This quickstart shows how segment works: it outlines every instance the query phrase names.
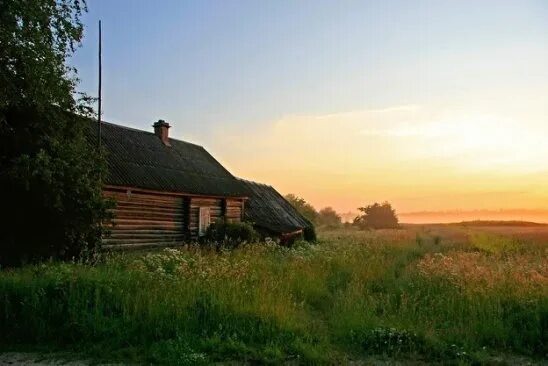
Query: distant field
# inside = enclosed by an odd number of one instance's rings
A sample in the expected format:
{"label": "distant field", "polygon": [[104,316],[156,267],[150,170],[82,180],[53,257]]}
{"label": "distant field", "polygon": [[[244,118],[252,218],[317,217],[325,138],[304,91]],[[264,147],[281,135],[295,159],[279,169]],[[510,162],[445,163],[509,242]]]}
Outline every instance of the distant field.
{"label": "distant field", "polygon": [[505,210],[482,210],[460,211],[456,211],[404,212],[399,214],[400,221],[410,223],[420,224],[429,223],[452,223],[464,221],[470,222],[479,220],[484,221],[513,221],[518,220],[524,222],[548,223],[548,210],[542,209],[507,209]]}
{"label": "distant field", "polygon": [[483,232],[510,237],[517,240],[531,241],[535,242],[548,243],[548,224],[523,221],[481,221],[470,221],[448,224],[430,224],[426,225],[416,224],[403,224],[407,229],[412,230],[419,228],[425,229],[430,231],[435,230],[441,231],[440,234],[449,237],[462,236],[463,241],[467,239],[471,231]]}
{"label": "distant field", "polygon": [[454,225],[468,226],[479,227],[494,226],[498,227],[502,226],[507,227],[548,227],[548,224],[544,223],[540,223],[527,221],[507,220],[476,220],[472,221],[463,221]]}
{"label": "distant field", "polygon": [[542,363],[548,355],[548,226],[460,225],[438,225],[405,225],[403,229],[368,231],[342,230],[320,231],[318,245],[299,243],[291,249],[269,244],[245,246],[235,250],[218,252],[192,246],[180,249],[113,254],[97,265],[51,263],[0,272],[0,349],[70,351],[95,360],[168,364],[208,364],[215,361],[228,360],[274,363],[286,362],[334,364],[385,360],[426,361],[461,364],[484,362],[495,364]]}

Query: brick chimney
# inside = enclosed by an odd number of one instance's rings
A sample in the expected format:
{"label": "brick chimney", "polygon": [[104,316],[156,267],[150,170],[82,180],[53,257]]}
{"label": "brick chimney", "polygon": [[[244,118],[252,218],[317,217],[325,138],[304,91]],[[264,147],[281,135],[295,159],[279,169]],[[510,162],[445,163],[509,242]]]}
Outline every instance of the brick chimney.
{"label": "brick chimney", "polygon": [[163,120],[159,120],[153,124],[154,130],[155,135],[159,137],[163,143],[167,146],[171,146],[169,142],[169,131],[170,125],[166,122]]}

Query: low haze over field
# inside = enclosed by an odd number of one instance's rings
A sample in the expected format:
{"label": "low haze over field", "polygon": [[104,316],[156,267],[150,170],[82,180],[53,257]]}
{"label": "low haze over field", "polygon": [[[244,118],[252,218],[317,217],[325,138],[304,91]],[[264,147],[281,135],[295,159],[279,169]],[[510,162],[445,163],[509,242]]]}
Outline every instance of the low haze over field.
{"label": "low haze over field", "polygon": [[[389,200],[399,212],[472,212],[470,219],[498,218],[497,209],[510,214],[508,218],[529,219],[524,213],[548,207],[548,123],[548,3],[544,1],[369,1],[279,1],[265,2],[239,1],[163,2],[161,7],[150,1],[96,1],[89,1],[84,46],[72,61],[79,69],[84,91],[96,95],[96,35],[99,13],[103,23],[103,107],[105,120],[148,130],[153,121],[162,118],[172,123],[171,136],[204,145],[236,175],[274,184],[282,193],[297,193],[318,208],[329,206],[346,213],[373,201]],[[443,222],[443,214],[428,220]],[[473,217],[475,210],[482,210],[481,217]]]}
{"label": "low haze over field", "polygon": [[482,220],[480,221],[494,220],[489,223],[495,223],[501,221],[507,222],[516,220],[520,223],[525,222],[548,223],[548,210],[538,209],[518,209],[496,210],[458,210],[436,211],[428,211],[406,212],[398,214],[399,220],[405,223],[419,224],[430,223],[452,223]]}

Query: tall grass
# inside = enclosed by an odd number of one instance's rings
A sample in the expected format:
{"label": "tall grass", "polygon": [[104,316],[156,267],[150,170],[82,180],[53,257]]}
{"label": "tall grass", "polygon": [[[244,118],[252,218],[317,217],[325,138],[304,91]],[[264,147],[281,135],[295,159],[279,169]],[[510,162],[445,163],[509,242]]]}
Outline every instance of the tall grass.
{"label": "tall grass", "polygon": [[[338,363],[374,354],[406,359],[413,358],[471,362],[492,353],[517,353],[543,358],[547,355],[548,300],[546,246],[521,247],[502,252],[478,249],[477,240],[454,240],[452,236],[428,231],[396,230],[369,232],[341,231],[324,232],[316,245],[301,243],[290,249],[268,244],[245,246],[232,251],[215,252],[192,246],[178,250],[170,249],[145,253],[124,253],[113,255],[98,265],[51,263],[2,272],[0,276],[0,344],[7,348],[16,345],[46,345],[52,348],[76,350],[100,359],[175,364],[195,364],[228,359],[278,363],[289,359],[307,363]],[[481,247],[488,240],[481,236]]]}

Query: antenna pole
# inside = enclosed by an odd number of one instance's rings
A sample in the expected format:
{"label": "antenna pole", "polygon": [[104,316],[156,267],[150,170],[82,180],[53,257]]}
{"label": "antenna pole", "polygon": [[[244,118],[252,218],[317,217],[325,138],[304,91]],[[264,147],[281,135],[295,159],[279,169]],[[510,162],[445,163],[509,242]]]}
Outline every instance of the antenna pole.
{"label": "antenna pole", "polygon": [[99,130],[98,137],[98,142],[99,148],[101,145],[101,129],[102,125],[101,120],[102,95],[102,45],[101,24],[101,20],[99,20],[99,33],[98,56],[98,132]]}

